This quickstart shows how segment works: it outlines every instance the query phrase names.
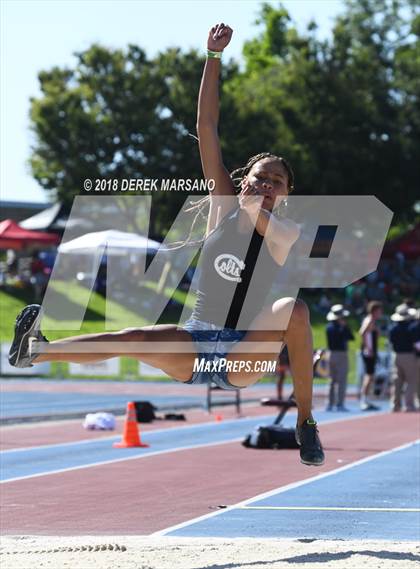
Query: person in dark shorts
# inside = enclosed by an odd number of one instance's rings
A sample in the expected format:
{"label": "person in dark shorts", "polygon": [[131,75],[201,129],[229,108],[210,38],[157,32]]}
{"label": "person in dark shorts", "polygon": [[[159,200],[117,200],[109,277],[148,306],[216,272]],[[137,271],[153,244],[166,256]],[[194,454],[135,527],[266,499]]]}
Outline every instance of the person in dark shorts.
{"label": "person in dark shorts", "polygon": [[361,410],[366,411],[370,411],[379,410],[379,408],[371,403],[368,398],[370,390],[374,382],[375,367],[377,359],[378,343],[379,330],[377,326],[377,320],[383,315],[383,306],[381,302],[377,301],[370,301],[367,306],[367,314],[363,321],[359,332],[361,336],[361,350],[364,367],[364,373],[361,390]]}
{"label": "person in dark shorts", "polygon": [[[230,43],[232,28],[219,23],[210,30],[207,42],[207,56],[199,92],[197,126],[200,153],[205,179],[214,181],[214,190],[198,204],[198,214],[207,210],[207,231],[200,257],[201,266],[196,303],[192,316],[182,327],[169,324],[122,330],[118,332],[83,335],[47,343],[40,331],[40,308],[33,305],[25,309],[17,318],[14,340],[9,358],[11,364],[20,367],[43,361],[90,362],[124,355],[135,358],[161,369],[178,381],[193,384],[213,382],[225,389],[243,388],[253,384],[264,375],[256,364],[262,360],[276,361],[283,343],[287,343],[293,378],[298,414],[295,433],[300,449],[300,459],[303,464],[320,466],[324,463],[324,454],[318,433],[317,424],[312,415],[313,345],[309,311],[305,303],[292,297],[280,298],[264,307],[264,302],[279,269],[285,262],[291,248],[300,236],[300,227],[290,219],[277,217],[275,211],[293,189],[294,178],[292,169],[283,157],[267,152],[252,156],[243,167],[229,174],[223,163],[218,135],[219,101],[219,80],[222,50]],[[69,353],[68,344],[84,345],[90,342],[110,342],[110,353]],[[183,349],[173,353],[152,353],[140,347],[145,343],[183,343]],[[249,289],[259,293],[247,307],[244,323],[241,310]],[[126,353],[112,353],[112,341],[128,345]],[[204,369],[195,368],[197,358],[215,365]],[[273,353],[262,353],[262,342],[274,344]],[[245,239],[247,235],[251,238],[247,252],[241,253]],[[233,298],[227,313],[222,301]],[[253,270],[262,258],[264,271]],[[250,363],[250,369],[239,369],[244,360]],[[38,351],[31,350],[34,340],[42,349]],[[256,286],[250,287],[251,276]],[[242,323],[238,330],[239,315]]]}

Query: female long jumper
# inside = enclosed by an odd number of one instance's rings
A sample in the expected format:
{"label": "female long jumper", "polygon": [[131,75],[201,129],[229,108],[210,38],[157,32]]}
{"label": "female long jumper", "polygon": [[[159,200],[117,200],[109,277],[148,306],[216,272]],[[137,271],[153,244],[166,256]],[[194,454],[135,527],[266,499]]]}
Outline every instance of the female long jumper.
{"label": "female long jumper", "polygon": [[[159,325],[125,329],[115,332],[81,335],[49,343],[40,331],[41,309],[40,305],[29,305],[17,316],[14,339],[9,356],[10,365],[24,368],[45,360],[82,363],[95,362],[124,355],[158,367],[178,381],[186,383],[202,383],[211,381],[225,389],[243,388],[255,383],[262,375],[255,363],[262,360],[277,360],[281,347],[287,344],[298,412],[296,438],[300,446],[300,462],[309,465],[323,465],[324,455],[316,424],[312,417],[313,347],[309,310],[303,301],[292,298],[281,298],[267,306],[263,302],[279,267],[284,264],[290,249],[299,237],[299,227],[290,219],[278,219],[273,212],[293,188],[293,171],[285,159],[268,152],[251,157],[244,167],[229,174],[223,163],[218,135],[219,103],[218,86],[222,52],[232,38],[232,28],[219,23],[210,30],[207,45],[208,51],[199,93],[197,127],[201,160],[205,178],[215,180],[215,189],[204,201],[208,211],[206,237],[200,259],[202,265],[197,294],[197,302],[191,317],[182,327],[175,325]],[[249,325],[238,331],[236,327],[258,257],[264,259],[264,274],[256,274],[259,295],[246,315]],[[151,353],[141,349],[142,343],[182,342],[185,349],[178,353]],[[110,353],[94,353],[95,342],[110,342]],[[207,368],[198,370],[194,364],[198,357],[214,363],[210,372]],[[245,234],[252,235],[245,259],[239,257]],[[278,348],[273,354],[261,353],[262,342],[273,342]],[[233,299],[228,313],[219,309],[221,296]],[[112,353],[112,342],[120,342],[127,346],[125,353]],[[246,369],[234,364],[245,359],[251,364]],[[93,350],[86,354],[86,343],[92,343]],[[84,346],[80,353],[74,349],[77,345]],[[227,363],[224,367],[216,365],[221,360]],[[35,341],[38,350],[31,349]],[[234,184],[239,175],[239,185]]]}

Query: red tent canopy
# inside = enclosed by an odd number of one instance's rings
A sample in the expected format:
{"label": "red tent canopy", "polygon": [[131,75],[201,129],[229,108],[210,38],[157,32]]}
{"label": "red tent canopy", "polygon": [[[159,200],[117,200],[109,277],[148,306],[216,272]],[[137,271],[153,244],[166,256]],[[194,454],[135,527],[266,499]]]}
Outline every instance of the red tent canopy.
{"label": "red tent canopy", "polygon": [[403,253],[407,259],[415,259],[420,257],[420,222],[416,226],[405,234],[385,244],[384,251],[384,257],[390,257],[396,254],[398,251]]}
{"label": "red tent canopy", "polygon": [[32,245],[51,245],[58,244],[60,240],[59,236],[42,232],[32,231],[20,227],[15,221],[8,219],[0,222],[0,249],[9,249],[20,250]]}

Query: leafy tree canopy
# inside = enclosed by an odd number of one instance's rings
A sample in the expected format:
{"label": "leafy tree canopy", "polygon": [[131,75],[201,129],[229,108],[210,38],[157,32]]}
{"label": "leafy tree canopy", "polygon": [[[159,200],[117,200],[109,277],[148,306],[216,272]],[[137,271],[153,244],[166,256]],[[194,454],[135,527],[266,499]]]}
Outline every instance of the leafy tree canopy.
{"label": "leafy tree canopy", "polygon": [[[302,33],[297,32],[284,6],[261,5],[256,37],[243,45],[244,67],[232,60],[223,62],[220,133],[224,159],[228,168],[232,169],[244,164],[250,155],[267,150],[286,156],[295,169],[297,192],[304,194],[374,194],[397,214],[397,219],[410,220],[415,216],[413,207],[418,195],[420,132],[419,78],[420,74],[420,9],[416,0],[347,0],[344,13],[335,20],[331,39],[319,41],[315,21]],[[114,50],[95,44],[77,55],[74,68],[54,68],[39,73],[41,97],[31,99],[30,118],[35,140],[30,160],[32,172],[37,181],[58,200],[71,204],[74,196],[80,193],[84,179],[110,178],[198,178],[202,176],[197,143],[188,133],[195,134],[196,106],[204,56],[194,50],[184,53],[179,49],[168,49],[151,59],[139,46],[130,45],[124,50]],[[162,234],[176,214],[186,195],[181,193],[153,194],[152,234]],[[129,227],[136,229],[135,219],[130,219]]]}

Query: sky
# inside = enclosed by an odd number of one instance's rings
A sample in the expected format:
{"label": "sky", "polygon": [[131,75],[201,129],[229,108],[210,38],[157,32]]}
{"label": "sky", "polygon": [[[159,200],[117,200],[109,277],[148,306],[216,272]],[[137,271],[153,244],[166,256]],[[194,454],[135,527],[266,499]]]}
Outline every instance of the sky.
{"label": "sky", "polygon": [[[257,35],[258,29],[254,24],[261,2],[254,0],[57,0],[0,0],[0,32],[0,200],[47,203],[48,195],[31,176],[27,163],[33,139],[30,130],[29,113],[30,97],[39,96],[37,76],[40,70],[47,70],[54,66],[74,66],[74,52],[86,50],[94,42],[113,48],[124,48],[130,43],[139,44],[151,56],[172,46],[178,46],[186,50],[192,47],[205,49],[208,30],[216,23],[222,21],[233,28],[234,34],[229,48],[229,55],[240,61],[243,42]],[[320,37],[328,37],[331,31],[333,20],[344,8],[342,0],[283,0],[284,4],[298,28],[303,31],[310,20],[314,19],[319,26],[318,33]],[[266,2],[278,7],[278,2]]]}

